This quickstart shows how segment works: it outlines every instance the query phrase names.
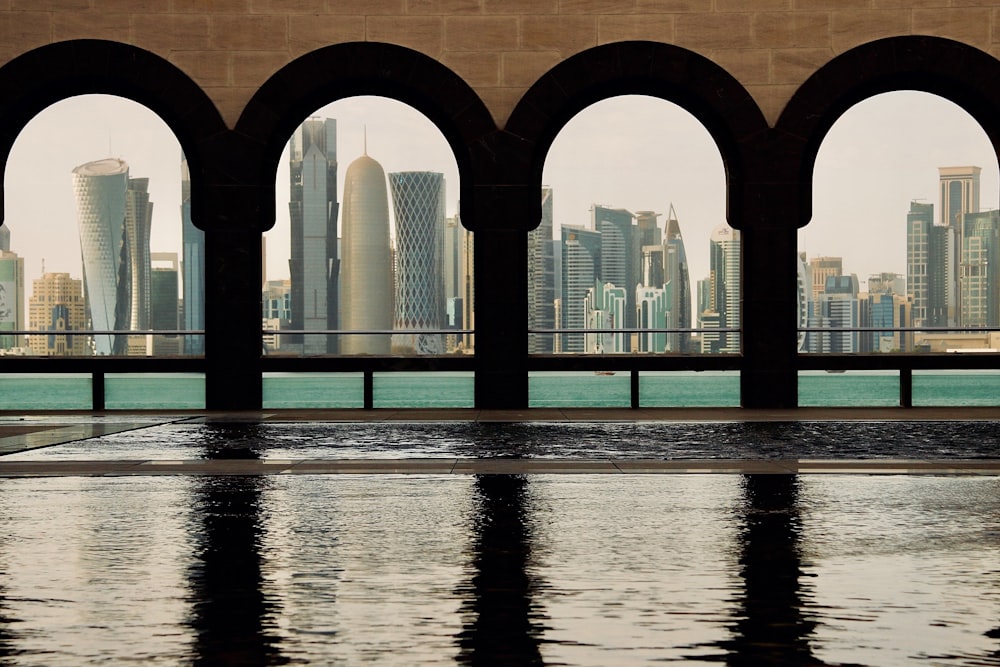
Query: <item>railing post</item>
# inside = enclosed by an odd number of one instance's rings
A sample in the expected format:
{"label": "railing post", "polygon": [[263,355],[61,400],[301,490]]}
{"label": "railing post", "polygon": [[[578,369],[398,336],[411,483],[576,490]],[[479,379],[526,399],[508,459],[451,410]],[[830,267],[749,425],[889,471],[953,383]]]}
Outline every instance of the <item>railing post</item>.
{"label": "railing post", "polygon": [[912,408],[913,404],[912,399],[912,368],[901,368],[899,374],[900,406],[904,408]]}
{"label": "railing post", "polygon": [[92,411],[105,411],[105,374],[101,371],[94,371],[92,374]]}
{"label": "railing post", "polygon": [[373,378],[374,372],[370,370],[365,370],[363,373],[363,409],[368,410],[372,410],[374,406],[374,385]]}
{"label": "railing post", "polygon": [[637,409],[640,407],[640,381],[639,370],[635,369],[630,371],[630,389],[631,409]]}

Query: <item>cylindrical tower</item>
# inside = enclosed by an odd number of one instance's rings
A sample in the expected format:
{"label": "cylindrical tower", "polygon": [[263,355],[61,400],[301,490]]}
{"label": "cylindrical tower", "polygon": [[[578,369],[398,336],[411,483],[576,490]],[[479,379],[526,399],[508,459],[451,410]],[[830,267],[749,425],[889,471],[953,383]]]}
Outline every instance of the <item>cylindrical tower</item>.
{"label": "cylindrical tower", "polygon": [[[341,330],[388,330],[392,328],[393,306],[389,236],[388,205],[385,173],[380,164],[367,155],[363,155],[350,164],[345,175],[342,235]],[[341,341],[341,353],[346,354],[367,354],[388,355],[390,351],[390,337],[386,335],[345,335]]]}
{"label": "cylindrical tower", "polygon": [[[76,199],[86,301],[92,328],[96,330],[120,330],[128,328],[130,321],[130,311],[127,247],[124,243],[126,192],[128,185],[128,165],[123,160],[110,158],[84,164],[73,169],[73,186]],[[96,355],[123,354],[127,340],[126,336],[96,336],[94,340]]]}

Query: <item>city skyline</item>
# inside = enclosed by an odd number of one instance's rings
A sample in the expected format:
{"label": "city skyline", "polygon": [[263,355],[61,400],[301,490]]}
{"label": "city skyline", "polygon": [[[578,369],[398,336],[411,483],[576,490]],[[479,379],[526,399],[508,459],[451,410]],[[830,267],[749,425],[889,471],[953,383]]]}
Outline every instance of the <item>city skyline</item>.
{"label": "city skyline", "polygon": [[[981,128],[954,104],[925,93],[904,92],[877,96],[850,109],[831,130],[816,162],[813,222],[800,232],[800,249],[812,256],[842,256],[844,273],[857,273],[860,278],[886,271],[905,273],[905,217],[910,200],[924,200],[938,205],[936,170],[942,166],[969,164],[983,168],[981,205],[985,209],[998,207],[996,160]],[[553,144],[543,179],[553,190],[553,234],[557,238],[562,224],[586,224],[591,204],[664,213],[673,203],[687,242],[692,283],[708,275],[707,237],[725,217],[722,162],[708,134],[688,113],[662,100],[632,96],[607,100],[590,107],[569,122]],[[12,249],[25,258],[25,283],[41,275],[42,257],[48,272],[64,271],[81,278],[71,188],[54,187],[76,166],[110,152],[123,155],[134,172],[150,178],[150,199],[156,201],[149,246],[155,251],[180,251],[180,149],[166,125],[144,107],[122,98],[89,95],[60,102],[41,113],[22,133],[12,149],[6,180],[6,220],[13,235]],[[446,206],[449,216],[457,210],[458,177],[453,158],[438,130],[423,116],[404,104],[383,98],[363,97],[342,100],[315,113],[337,118],[342,128],[338,142],[343,163],[363,153],[363,127],[368,126],[368,151],[385,166],[385,172],[432,170],[444,173],[447,186]],[[287,156],[279,162],[275,228],[268,233],[268,278],[287,277]],[[651,132],[650,127],[669,127],[669,132]],[[65,238],[65,243],[50,244],[52,238]],[[866,243],[852,242],[860,234]]]}

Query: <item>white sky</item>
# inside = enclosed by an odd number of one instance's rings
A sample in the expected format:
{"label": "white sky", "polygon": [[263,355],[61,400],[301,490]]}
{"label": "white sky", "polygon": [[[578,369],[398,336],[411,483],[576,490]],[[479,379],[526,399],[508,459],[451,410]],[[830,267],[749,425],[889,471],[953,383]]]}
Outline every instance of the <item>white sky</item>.
{"label": "white sky", "polygon": [[[846,272],[856,272],[862,281],[870,274],[886,270],[905,274],[905,219],[911,198],[937,204],[938,166],[973,165],[982,167],[982,208],[996,208],[1000,202],[997,161],[983,131],[962,109],[940,98],[923,93],[901,92],[874,97],[850,109],[832,129],[822,147],[815,171],[814,221],[800,233],[800,247],[811,255],[842,255]],[[672,203],[679,218],[694,281],[708,274],[708,233],[724,219],[724,177],[720,154],[706,131],[685,110],[654,98],[631,96],[602,101],[578,114],[557,137],[545,166],[544,183],[553,187],[555,224],[588,224],[591,203],[666,213]],[[12,149],[5,178],[6,222],[12,233],[11,249],[25,257],[26,283],[40,277],[43,257],[46,269],[81,276],[79,246],[70,171],[81,163],[114,155],[129,162],[132,177],[149,177],[153,212],[151,251],[180,253],[180,147],[164,123],[146,108],[122,98],[88,95],[59,102],[39,114],[23,131]],[[385,98],[363,97],[340,101],[317,111],[316,116],[338,119],[339,193],[349,163],[362,154],[363,126],[367,126],[368,153],[387,171],[428,170],[446,174],[448,215],[457,211],[458,179],[456,164],[443,137],[426,118],[406,105]],[[277,222],[267,236],[267,269],[269,279],[288,277],[288,180],[286,156],[277,175]]]}

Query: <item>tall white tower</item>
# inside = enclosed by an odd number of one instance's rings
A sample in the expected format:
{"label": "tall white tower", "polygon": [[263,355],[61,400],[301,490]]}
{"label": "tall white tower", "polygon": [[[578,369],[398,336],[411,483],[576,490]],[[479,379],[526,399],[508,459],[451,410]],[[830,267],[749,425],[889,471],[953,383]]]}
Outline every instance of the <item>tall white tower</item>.
{"label": "tall white tower", "polygon": [[[393,314],[393,285],[391,275],[388,205],[385,172],[379,163],[366,154],[349,164],[345,177],[342,232],[342,265],[340,286],[341,330],[391,330]],[[388,355],[390,351],[390,335],[344,335],[341,340],[340,350],[344,354],[365,354]]]}

